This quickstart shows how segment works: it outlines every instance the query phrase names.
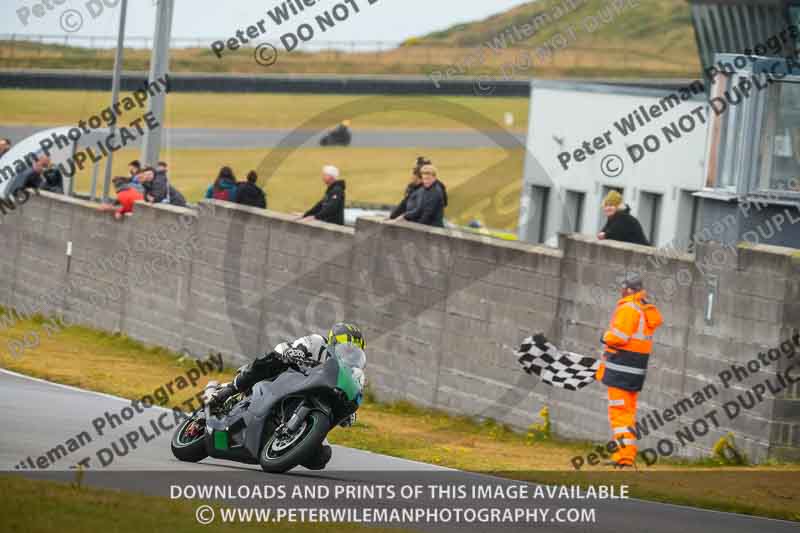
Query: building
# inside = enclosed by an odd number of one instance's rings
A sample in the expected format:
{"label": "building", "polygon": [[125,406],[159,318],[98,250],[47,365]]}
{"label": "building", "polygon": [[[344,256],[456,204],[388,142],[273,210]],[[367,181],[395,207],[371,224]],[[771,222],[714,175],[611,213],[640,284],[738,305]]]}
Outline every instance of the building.
{"label": "building", "polygon": [[[800,248],[800,66],[796,51],[800,34],[800,1],[691,1],[692,17],[703,69],[695,81],[658,87],[533,81],[528,146],[520,214],[520,238],[525,241],[554,243],[558,232],[597,233],[602,226],[599,203],[610,188],[620,189],[654,245],[688,249],[697,238],[732,244],[744,241]],[[665,108],[663,101],[673,93],[681,96],[681,104]],[[638,127],[622,129],[626,122]]]}
{"label": "building", "polygon": [[[558,232],[597,234],[606,221],[601,208],[602,198],[612,189],[620,191],[653,244],[662,247],[677,237],[685,241],[694,233],[698,214],[699,202],[693,195],[703,187],[706,129],[705,118],[692,115],[692,110],[704,107],[704,88],[699,81],[657,86],[616,85],[536,80],[532,82],[530,123],[520,219],[520,239],[530,242],[544,242],[555,245]],[[666,128],[666,140],[662,132]]]}

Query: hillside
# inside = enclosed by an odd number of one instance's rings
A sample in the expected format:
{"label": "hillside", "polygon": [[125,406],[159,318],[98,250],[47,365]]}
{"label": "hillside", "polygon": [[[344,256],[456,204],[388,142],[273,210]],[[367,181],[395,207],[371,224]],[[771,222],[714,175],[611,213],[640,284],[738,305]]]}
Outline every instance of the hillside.
{"label": "hillside", "polygon": [[[247,46],[228,54],[225,61],[219,61],[208,48],[174,48],[171,52],[172,72],[331,74],[388,74],[427,75],[457,70],[458,77],[531,78],[686,78],[699,76],[700,68],[688,3],[684,0],[538,0],[481,21],[462,24],[407,41],[398,47],[396,43],[382,43],[377,51],[332,48],[314,52],[282,53],[277,63],[266,69],[253,60],[253,47]],[[85,48],[80,40],[75,47],[67,37],[62,45],[20,41],[0,41],[0,68],[19,69],[36,68],[111,69],[114,59],[113,50]],[[125,68],[129,70],[148,70],[150,49],[140,47],[125,51]],[[479,46],[482,53],[479,60],[473,59]],[[485,44],[495,49],[487,54]]]}
{"label": "hillside", "polygon": [[[537,0],[480,21],[458,25],[411,40],[408,44],[471,47],[483,45],[494,47],[538,47],[548,43],[567,43],[561,50],[599,48],[617,49],[624,48],[633,55],[658,56],[676,65],[696,64],[698,60],[696,44],[688,1],[682,0]],[[560,31],[563,38],[560,42],[556,36]]]}

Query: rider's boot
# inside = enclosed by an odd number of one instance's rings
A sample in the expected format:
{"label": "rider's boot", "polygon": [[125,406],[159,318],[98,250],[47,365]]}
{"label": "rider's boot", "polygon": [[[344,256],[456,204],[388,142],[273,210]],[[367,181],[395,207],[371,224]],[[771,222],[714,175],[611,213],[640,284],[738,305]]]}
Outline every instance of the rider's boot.
{"label": "rider's boot", "polygon": [[311,457],[300,465],[310,470],[323,470],[330,460],[332,456],[332,450],[330,446],[324,443],[323,443],[318,451],[311,456]]}

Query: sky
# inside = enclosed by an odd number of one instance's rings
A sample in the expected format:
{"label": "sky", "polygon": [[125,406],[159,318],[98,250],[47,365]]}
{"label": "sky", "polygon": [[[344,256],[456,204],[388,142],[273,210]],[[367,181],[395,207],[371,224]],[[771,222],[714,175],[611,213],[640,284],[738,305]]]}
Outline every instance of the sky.
{"label": "sky", "polygon": [[[318,29],[313,41],[399,41],[449,27],[455,24],[477,20],[525,3],[531,0],[316,0],[316,5],[277,27],[267,15],[267,10],[283,4],[284,0],[176,0],[172,34],[173,38],[195,38],[201,41],[232,37],[238,29],[244,29],[264,18],[266,30],[262,40],[275,42],[287,32],[340,4],[355,3],[360,11],[356,14],[354,8],[349,7],[349,16],[324,33]],[[0,0],[0,34],[43,34],[64,37],[115,36],[118,28],[119,8],[122,0]],[[152,37],[154,28],[154,0],[129,0],[127,28],[127,36]]]}

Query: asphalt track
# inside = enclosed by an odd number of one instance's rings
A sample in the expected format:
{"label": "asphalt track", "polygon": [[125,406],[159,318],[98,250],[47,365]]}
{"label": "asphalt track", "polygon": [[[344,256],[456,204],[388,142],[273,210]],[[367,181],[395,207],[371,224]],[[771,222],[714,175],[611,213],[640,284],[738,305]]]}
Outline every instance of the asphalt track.
{"label": "asphalt track", "polygon": [[[123,457],[118,457],[106,468],[89,469],[85,482],[93,485],[166,496],[170,484],[202,480],[206,483],[250,484],[317,482],[327,480],[332,482],[385,480],[391,478],[417,480],[440,478],[469,483],[512,483],[481,475],[470,474],[362,451],[335,446],[333,458],[324,472],[310,472],[300,468],[282,476],[267,476],[256,466],[209,459],[197,464],[182,463],[174,459],[169,449],[170,432],[166,432]],[[94,437],[91,443],[56,462],[50,467],[37,473],[26,471],[24,475],[68,480],[75,475],[68,467],[87,455],[92,457],[99,448],[108,446],[135,426],[147,424],[165,412],[154,408],[146,410],[99,438],[91,421],[109,412],[117,413],[130,404],[128,400],[26,377],[0,369],[0,470],[24,473],[14,467],[30,455],[34,460],[55,445],[64,442],[85,430]],[[591,506],[597,509],[597,522],[592,524],[542,524],[534,526],[541,531],[578,531],[628,533],[673,533],[677,531],[684,533],[776,533],[800,531],[797,523],[629,499],[619,500],[592,501]],[[494,528],[483,525],[474,530],[486,531],[505,530],[508,526]],[[436,526],[435,531],[464,530],[445,526]],[[539,502],[538,506],[543,509],[551,504]],[[563,500],[553,505],[560,507],[566,505]]]}
{"label": "asphalt track", "polygon": [[[271,148],[281,145],[285,147],[318,147],[322,132],[308,132],[279,129],[250,130],[228,129],[195,129],[175,128],[167,130],[163,142],[166,149],[250,149]],[[525,133],[513,133],[514,138],[502,136],[502,146],[485,134],[477,131],[442,131],[376,130],[360,131],[356,130],[353,134],[352,147],[373,148],[516,148],[525,145]],[[39,131],[46,130],[52,126],[0,126],[0,137],[9,138],[15,143]],[[305,143],[291,142],[291,139],[309,138]]]}

